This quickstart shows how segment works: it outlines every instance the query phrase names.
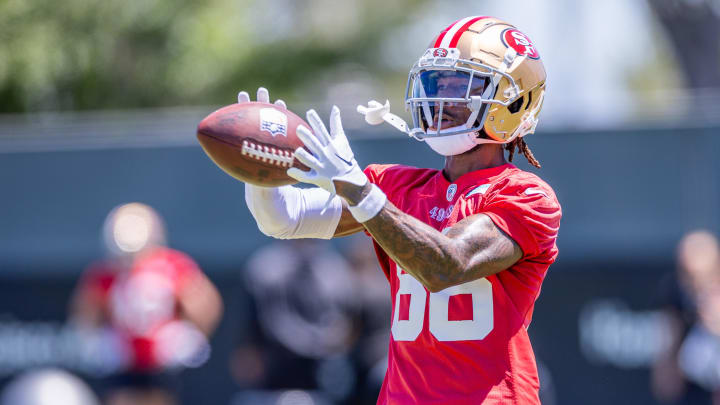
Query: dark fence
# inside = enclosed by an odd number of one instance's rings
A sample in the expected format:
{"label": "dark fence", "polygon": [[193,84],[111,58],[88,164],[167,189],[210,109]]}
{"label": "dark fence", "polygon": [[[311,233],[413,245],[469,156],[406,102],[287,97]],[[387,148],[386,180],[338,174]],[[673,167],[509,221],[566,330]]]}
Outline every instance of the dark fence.
{"label": "dark fence", "polygon": [[[663,322],[657,310],[660,279],[674,271],[674,246],[685,231],[700,227],[720,231],[720,163],[714,156],[720,149],[720,128],[546,133],[533,134],[527,141],[544,167],[537,172],[554,187],[565,211],[559,238],[560,257],[552,266],[536,308],[530,332],[543,372],[547,403],[568,404],[651,403],[648,366],[663,345]],[[109,209],[120,203],[139,200],[155,207],[166,218],[171,246],[191,254],[218,285],[225,299],[226,311],[220,330],[213,340],[213,356],[204,367],[182,373],[182,396],[187,404],[206,403],[227,404],[246,388],[232,380],[229,359],[239,339],[252,328],[252,304],[238,277],[250,254],[269,241],[256,228],[244,205],[242,184],[225,175],[210,162],[199,147],[151,148],[0,154],[0,374],[6,377],[21,368],[51,362],[82,371],[92,367],[62,344],[68,297],[84,266],[102,255],[99,237],[101,224]],[[396,162],[419,166],[442,166],[442,160],[420,143],[407,139],[353,141],[359,162]],[[19,336],[36,339],[47,353],[24,353]],[[339,249],[347,249],[344,239],[334,242]],[[528,168],[520,156],[519,166]]]}

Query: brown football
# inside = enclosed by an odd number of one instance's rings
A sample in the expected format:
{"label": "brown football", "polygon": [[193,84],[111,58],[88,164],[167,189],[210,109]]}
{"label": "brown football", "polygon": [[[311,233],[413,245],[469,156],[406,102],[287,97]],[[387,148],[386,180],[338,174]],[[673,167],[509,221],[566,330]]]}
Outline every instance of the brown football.
{"label": "brown football", "polygon": [[280,186],[298,182],[287,175],[286,170],[292,166],[307,170],[309,169],[293,158],[293,151],[303,145],[296,133],[297,127],[302,124],[310,128],[299,116],[284,108],[271,104],[256,102],[228,105],[210,114],[199,123],[197,130],[197,137],[204,150],[217,166],[238,180],[260,186]]}

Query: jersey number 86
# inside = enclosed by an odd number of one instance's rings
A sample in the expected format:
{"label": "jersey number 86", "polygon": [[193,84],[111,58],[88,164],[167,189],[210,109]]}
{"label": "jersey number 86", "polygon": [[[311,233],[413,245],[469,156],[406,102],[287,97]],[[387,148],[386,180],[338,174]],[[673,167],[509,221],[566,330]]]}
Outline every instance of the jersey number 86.
{"label": "jersey number 86", "polygon": [[[414,341],[423,330],[426,301],[429,295],[428,315],[429,330],[438,341],[451,341],[480,340],[486,337],[493,328],[492,284],[487,280],[483,278],[475,280],[434,293],[430,293],[411,275],[403,272],[401,268],[397,266],[397,273],[400,285],[395,297],[394,313],[391,330],[393,337],[396,341]],[[449,320],[449,305],[450,297],[458,294],[470,294],[472,298],[472,312],[473,316],[471,320]],[[399,308],[402,295],[410,295],[408,319],[399,320]]]}

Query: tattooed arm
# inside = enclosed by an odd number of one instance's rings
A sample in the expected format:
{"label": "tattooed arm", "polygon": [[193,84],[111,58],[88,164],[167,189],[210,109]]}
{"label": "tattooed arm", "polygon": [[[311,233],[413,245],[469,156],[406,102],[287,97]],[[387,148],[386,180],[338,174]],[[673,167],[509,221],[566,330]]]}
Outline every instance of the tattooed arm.
{"label": "tattooed arm", "polygon": [[[489,217],[483,214],[477,214],[463,219],[450,228],[449,232],[445,235],[410,215],[404,213],[388,201],[379,214],[362,224],[348,220],[344,222],[340,221],[336,235],[340,236],[358,231],[364,226],[377,242],[401,268],[412,275],[433,293],[452,286],[488,276],[509,268],[522,257],[523,253],[518,244],[495,225]],[[337,191],[349,204],[356,205],[369,191],[369,185],[363,188],[352,187],[336,182]],[[346,217],[346,207],[342,215]]]}

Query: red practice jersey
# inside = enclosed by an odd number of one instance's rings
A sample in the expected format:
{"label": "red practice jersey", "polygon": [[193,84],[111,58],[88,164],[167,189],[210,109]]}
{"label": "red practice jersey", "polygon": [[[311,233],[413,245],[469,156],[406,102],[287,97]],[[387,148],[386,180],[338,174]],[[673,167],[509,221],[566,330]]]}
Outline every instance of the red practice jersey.
{"label": "red practice jersey", "polygon": [[561,216],[561,208],[552,189],[534,174],[522,171],[510,163],[502,166],[472,172],[462,176],[453,183],[447,181],[441,171],[396,165],[371,165],[364,171],[369,179],[386,193],[389,200],[401,210],[440,231],[445,231],[464,218],[476,214],[485,214],[520,246],[523,252],[522,258],[511,267],[494,275],[431,293],[418,281],[399,267],[375,241],[375,247],[380,264],[390,283],[393,312],[387,371],[377,404],[538,404],[539,383],[535,359],[526,329],[530,323],[534,305],[547,270],[557,255],[556,239]]}
{"label": "red practice jersey", "polygon": [[187,287],[193,283],[201,271],[194,261],[184,253],[168,248],[157,248],[143,254],[128,269],[122,269],[112,262],[103,262],[93,265],[88,269],[81,282],[80,288],[88,291],[95,302],[86,304],[99,306],[110,325],[127,346],[131,360],[129,366],[130,370],[139,371],[155,370],[162,367],[156,355],[156,334],[162,327],[179,318],[179,297]]}

